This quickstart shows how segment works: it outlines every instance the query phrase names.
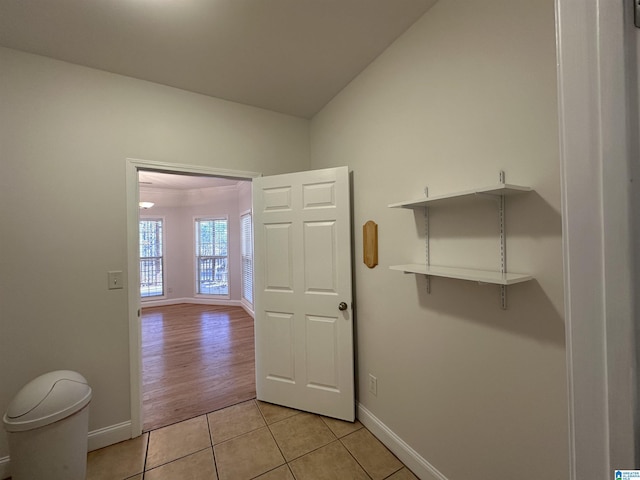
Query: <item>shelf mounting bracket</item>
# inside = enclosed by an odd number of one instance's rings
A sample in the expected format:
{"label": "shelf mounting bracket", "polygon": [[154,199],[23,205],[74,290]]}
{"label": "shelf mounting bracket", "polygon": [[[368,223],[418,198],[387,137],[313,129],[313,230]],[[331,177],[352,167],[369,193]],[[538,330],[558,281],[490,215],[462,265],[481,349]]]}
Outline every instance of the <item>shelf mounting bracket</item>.
{"label": "shelf mounting bracket", "polygon": [[[506,245],[505,222],[505,195],[500,195],[499,204],[499,215],[500,237],[500,270],[503,275],[506,273]],[[507,298],[506,285],[501,285],[501,308],[506,311],[507,305]],[[500,170],[499,177],[500,183],[505,184],[505,172]]]}
{"label": "shelf mounting bracket", "polygon": [[[429,232],[429,207],[425,204],[424,211],[424,217],[425,239],[425,251],[426,263],[427,269],[430,265]],[[426,283],[426,288],[428,295],[431,291],[430,275],[425,275]],[[428,187],[424,188],[425,197],[428,197]]]}

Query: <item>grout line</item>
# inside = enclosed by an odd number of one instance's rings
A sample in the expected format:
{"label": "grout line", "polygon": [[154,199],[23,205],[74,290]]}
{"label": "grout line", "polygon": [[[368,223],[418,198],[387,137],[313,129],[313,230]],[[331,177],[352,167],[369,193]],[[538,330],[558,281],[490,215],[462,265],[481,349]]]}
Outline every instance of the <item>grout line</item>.
{"label": "grout line", "polygon": [[[271,430],[270,425],[266,426],[281,455],[284,460],[283,464],[277,466],[272,469],[262,473],[255,478],[277,469],[285,465],[295,480],[297,478],[291,468],[291,463],[303,457],[311,454],[336,442],[340,442],[340,444],[348,453],[369,479],[373,478],[362,464],[347,447],[344,443],[343,440],[363,429],[371,432],[363,425],[358,429],[340,437],[335,434],[326,423],[322,415],[312,414],[320,417],[326,427],[335,438],[327,443],[294,458],[289,461],[286,459],[281,448]],[[207,449],[211,449],[214,463],[214,469],[219,479],[219,473],[213,443],[211,436],[212,427],[207,416],[206,420],[209,439],[209,446],[200,449],[169,461],[153,467],[149,471],[172,463],[203,451]],[[151,432],[144,432],[148,435],[143,465],[142,479],[146,478],[147,470],[147,466],[151,440]],[[413,474],[413,472],[400,460],[400,467],[383,478],[387,480],[392,476],[404,468]],[[266,424],[266,420],[262,412],[257,404],[257,400],[252,400],[260,413]],[[291,416],[272,424],[273,425],[294,417],[295,415]],[[259,430],[255,429],[232,438],[237,438],[248,433]],[[389,451],[396,459],[398,458]]]}
{"label": "grout line", "polygon": [[271,469],[257,475],[258,476],[251,477],[251,480],[254,480],[258,478],[282,467],[285,466],[294,477],[293,473],[290,468],[288,462],[287,464],[285,460],[285,464],[279,465]]}
{"label": "grout line", "polygon": [[150,443],[151,437],[151,433],[147,433],[147,439],[146,443],[145,454],[143,464],[142,476],[142,480],[144,480],[144,479],[146,472],[146,467],[149,450]]}
{"label": "grout line", "polygon": [[[286,408],[295,412],[291,415],[276,421],[272,421],[271,423],[268,422],[258,404],[258,409],[260,412],[264,420],[266,425],[269,427],[269,426],[277,424],[290,419],[296,416],[304,413],[308,413],[312,415],[316,415],[318,416],[320,415],[314,413],[293,409],[290,407],[283,407],[281,408]],[[280,405],[274,404],[270,404],[273,405],[278,406]],[[256,400],[256,405],[257,403],[257,398]],[[265,402],[263,403],[267,403],[269,402]]]}
{"label": "grout line", "polygon": [[[341,440],[363,429],[367,430],[377,441],[380,441],[367,427],[363,425],[362,428],[348,434],[340,438],[339,439],[344,447],[347,451],[361,467],[365,472],[366,474],[370,476],[365,468],[357,459]],[[396,455],[383,444],[382,445],[394,458],[400,462],[400,467],[389,474],[383,480],[387,479],[404,468],[413,473]]]}
{"label": "grout line", "polygon": [[142,432],[143,433],[150,433],[157,430],[175,425],[187,421],[192,420],[201,416],[205,416],[218,411],[234,406],[244,403],[257,400],[255,396],[246,400],[242,400],[238,402],[210,411],[200,414],[195,415],[192,417],[186,418],[182,420],[178,420],[172,423],[165,425],[153,428]]}
{"label": "grout line", "polygon": [[286,465],[287,463],[288,465],[288,461],[281,448],[274,436],[269,425],[267,425],[267,429],[280,453]]}
{"label": "grout line", "polygon": [[[330,445],[336,441],[340,442],[341,445],[361,468],[368,478],[372,478],[365,468],[352,453],[343,442],[344,439],[364,429],[370,432],[364,425],[353,431],[340,437],[334,432],[325,421],[323,416],[318,414],[311,414],[320,418],[323,424],[335,438],[329,442],[288,461],[273,434],[271,430],[271,426],[292,418],[301,413],[307,412],[297,411],[292,415],[281,420],[268,424],[267,420],[258,403],[257,397],[234,404],[192,418],[204,416],[206,421],[209,438],[209,446],[174,459],[159,465],[155,466],[150,470],[169,464],[186,457],[210,448],[212,452],[216,474],[219,479],[219,474],[215,454],[213,441],[211,435],[211,426],[208,418],[208,414],[243,403],[247,403],[253,401],[265,423],[265,425],[269,432],[284,461],[284,463],[266,472],[261,473],[258,477],[276,469],[285,464],[294,478],[296,477],[290,466],[290,463]],[[166,427],[161,427],[147,432],[148,436],[142,475],[143,480],[146,475],[146,470],[151,437],[152,432]],[[218,445],[260,429],[265,427],[260,427],[220,442]],[[401,466],[384,478],[387,479],[404,468],[410,471],[402,461],[400,461]],[[173,425],[193,419],[187,419],[171,424]],[[389,451],[396,459],[397,458],[393,453]]]}
{"label": "grout line", "polygon": [[297,478],[292,469],[289,463],[284,464],[286,465],[287,469],[291,475],[294,479],[294,480],[297,479]]}
{"label": "grout line", "polygon": [[305,456],[315,452],[334,443],[340,439],[336,438],[332,440],[326,444],[325,444],[307,452],[293,459],[289,462],[286,463],[289,463],[295,461]]}
{"label": "grout line", "polygon": [[[340,439],[352,434],[363,428],[365,428],[363,424],[360,423],[360,427],[359,427],[352,431],[347,433],[340,436],[335,432],[333,430],[326,420],[332,418],[330,417],[326,417],[322,415],[318,414],[315,414],[318,416],[322,419],[324,423],[334,435],[336,438]],[[357,419],[353,422],[347,422],[350,423],[356,424],[354,423],[358,421]]]}
{"label": "grout line", "polygon": [[208,415],[205,415],[205,419],[207,426],[208,433],[210,446],[213,447],[213,441],[211,433],[211,428],[209,420]]}
{"label": "grout line", "polygon": [[[151,471],[160,467],[165,466],[179,460],[183,459],[187,457],[201,452],[208,449],[212,449],[212,445],[207,447],[201,448],[192,452],[189,453],[173,459],[164,463],[157,465],[149,469],[148,471]],[[146,458],[145,460],[145,469],[146,467]],[[145,472],[146,474],[146,469]]]}
{"label": "grout line", "polygon": [[[347,452],[361,468],[367,477],[372,478],[368,471],[365,468],[351,452],[342,441],[342,439],[338,439],[343,447]],[[346,438],[346,435],[345,437],[342,438]]]}
{"label": "grout line", "polygon": [[[220,445],[232,440],[236,439],[245,435],[256,431],[263,428],[268,427],[266,420],[263,415],[254,398],[254,405],[258,410],[264,423],[264,425],[233,436],[221,441],[214,444],[213,440],[210,435],[212,446]],[[247,403],[248,401],[244,402],[239,403]],[[232,406],[224,408],[229,408],[233,406]],[[210,433],[211,435],[211,428]],[[208,416],[207,419],[208,422]],[[215,410],[218,411],[220,410]]]}
{"label": "grout line", "polygon": [[257,398],[258,397],[254,398],[254,403],[265,423],[265,425],[269,426],[267,421],[266,418],[263,413],[258,402]]}
{"label": "grout line", "polygon": [[[407,468],[408,471],[409,469],[402,464],[402,466],[388,475],[389,476],[384,477],[384,479],[382,480],[386,480],[389,479],[389,478],[397,473],[404,468]],[[412,471],[411,473],[413,473]]]}
{"label": "grout line", "polygon": [[211,431],[211,427],[208,416],[209,415],[205,416],[207,424],[209,436],[210,446],[212,454],[213,461],[216,478],[220,478],[217,465],[216,458]]}
{"label": "grout line", "polygon": [[234,436],[212,445],[213,447],[221,445],[244,436],[257,431],[258,430],[269,427],[266,425],[264,425],[259,427],[242,433]]}

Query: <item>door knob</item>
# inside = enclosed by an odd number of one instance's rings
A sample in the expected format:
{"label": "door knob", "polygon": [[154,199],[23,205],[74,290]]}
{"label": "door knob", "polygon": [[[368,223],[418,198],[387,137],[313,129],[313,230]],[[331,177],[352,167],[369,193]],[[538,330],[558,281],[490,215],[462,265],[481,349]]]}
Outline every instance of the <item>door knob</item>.
{"label": "door knob", "polygon": [[340,302],[338,307],[340,311],[343,311],[347,309],[348,307],[348,305],[344,302]]}

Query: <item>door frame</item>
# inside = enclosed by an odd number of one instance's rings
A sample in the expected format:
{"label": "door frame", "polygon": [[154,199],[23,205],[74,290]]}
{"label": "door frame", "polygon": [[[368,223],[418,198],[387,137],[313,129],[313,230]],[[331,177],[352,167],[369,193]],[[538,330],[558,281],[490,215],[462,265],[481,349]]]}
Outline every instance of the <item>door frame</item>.
{"label": "door frame", "polygon": [[142,416],[142,372],[141,349],[141,325],[138,314],[141,304],[139,290],[139,228],[138,224],[139,214],[139,193],[138,170],[151,170],[166,173],[179,173],[234,178],[250,181],[263,174],[256,172],[233,170],[210,167],[127,158],[126,163],[126,198],[127,220],[127,282],[128,304],[129,338],[130,392],[131,418],[131,438],[136,437],[142,434],[143,421]]}
{"label": "door frame", "polygon": [[640,300],[633,276],[640,274],[640,261],[633,251],[634,235],[638,235],[640,210],[638,184],[630,181],[638,172],[637,160],[638,96],[632,89],[637,83],[633,3],[616,0],[555,0],[556,21],[559,127],[563,232],[566,346],[568,391],[570,480],[593,480],[611,477],[613,469],[632,469],[638,462],[638,440],[636,430],[638,423],[636,323]]}

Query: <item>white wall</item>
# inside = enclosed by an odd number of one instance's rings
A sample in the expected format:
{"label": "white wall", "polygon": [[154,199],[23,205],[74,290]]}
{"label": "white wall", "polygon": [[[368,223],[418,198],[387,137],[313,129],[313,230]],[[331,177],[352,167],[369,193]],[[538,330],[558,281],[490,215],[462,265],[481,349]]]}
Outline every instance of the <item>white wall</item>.
{"label": "white wall", "polygon": [[[0,411],[4,411],[21,386],[39,374],[56,369],[75,369],[87,378],[93,389],[89,429],[94,430],[130,420],[130,401],[127,290],[107,290],[107,271],[127,269],[125,185],[125,161],[126,157],[276,174],[308,168],[308,121],[2,48],[0,52],[0,341]],[[8,454],[6,436],[0,431],[0,459]]]}
{"label": "white wall", "polygon": [[252,210],[252,197],[251,188],[252,186],[250,182],[244,182],[239,185],[239,211],[241,215],[247,212]]}
{"label": "white wall", "polygon": [[[472,5],[461,0],[441,0],[311,121],[311,168],[347,165],[354,171],[354,204],[357,312],[358,385],[361,404],[449,480],[510,478],[565,480],[568,475],[567,421],[557,108],[553,1],[489,0]],[[508,287],[508,310],[501,311],[497,287],[437,278],[431,280],[432,294],[426,295],[424,278],[388,270],[389,265],[424,261],[424,239],[421,214],[387,208],[386,204],[421,197],[425,185],[432,195],[497,183],[499,170],[505,170],[508,182],[530,185],[536,192],[507,200],[507,254],[509,270],[534,274],[536,281]],[[480,199],[473,204],[431,210],[432,264],[453,264],[479,268],[499,265],[497,207]],[[379,224],[379,266],[370,271],[362,262],[361,225],[372,219]],[[378,396],[368,393],[367,374],[378,376]]]}

